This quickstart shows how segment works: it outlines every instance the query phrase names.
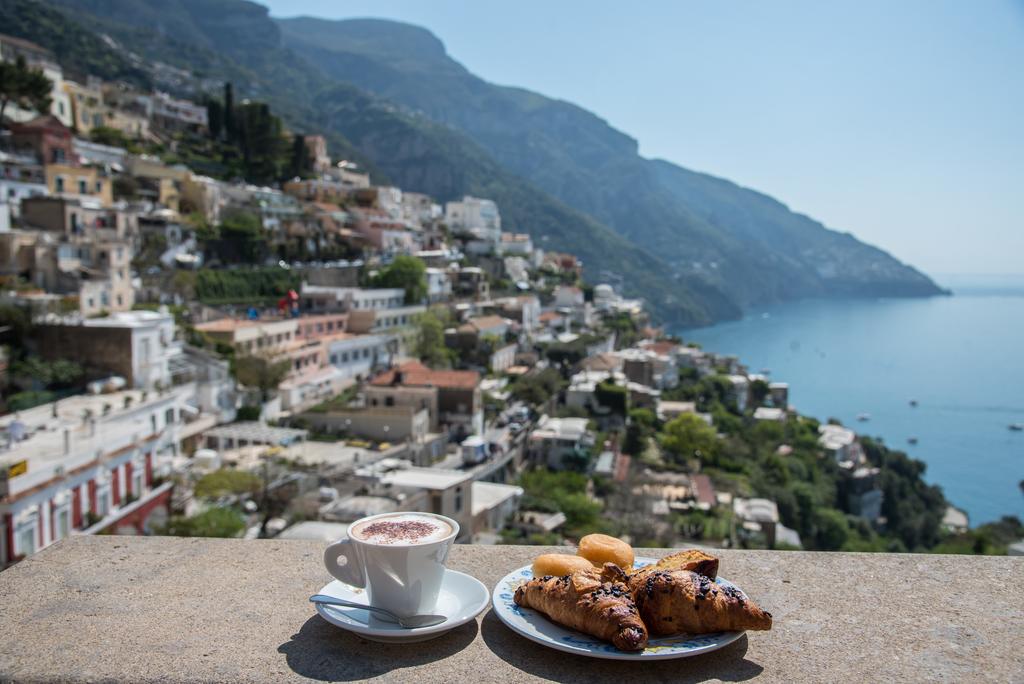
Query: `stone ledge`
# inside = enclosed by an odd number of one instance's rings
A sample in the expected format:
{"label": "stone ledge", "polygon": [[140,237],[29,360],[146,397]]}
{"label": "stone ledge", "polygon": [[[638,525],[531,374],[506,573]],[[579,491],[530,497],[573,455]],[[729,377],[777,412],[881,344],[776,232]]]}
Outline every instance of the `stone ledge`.
{"label": "stone ledge", "polygon": [[[490,613],[434,641],[402,646],[368,643],[321,620],[306,599],[330,579],[320,562],[321,545],[310,542],[104,537],[68,538],[0,574],[0,622],[6,629],[0,648],[0,680],[259,681],[529,681],[538,680],[603,682],[646,681],[883,681],[899,680],[1010,681],[1023,679],[1024,561],[1015,558],[745,551],[721,551],[723,575],[739,584],[775,616],[775,628],[767,633],[751,633],[721,651],[686,660],[636,665],[588,659],[547,650],[512,633]],[[450,566],[475,575],[490,587],[509,570],[528,563],[541,547],[455,546]]]}

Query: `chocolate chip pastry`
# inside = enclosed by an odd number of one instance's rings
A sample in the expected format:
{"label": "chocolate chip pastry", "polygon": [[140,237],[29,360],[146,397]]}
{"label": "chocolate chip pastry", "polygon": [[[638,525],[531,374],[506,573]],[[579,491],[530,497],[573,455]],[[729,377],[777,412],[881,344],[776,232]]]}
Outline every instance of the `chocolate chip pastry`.
{"label": "chocolate chip pastry", "polygon": [[540,611],[554,622],[610,642],[619,649],[625,651],[641,651],[647,646],[648,632],[627,587],[620,576],[613,580],[605,577],[595,569],[559,577],[547,576],[532,579],[518,588],[514,595],[514,602],[520,606]]}
{"label": "chocolate chip pastry", "polygon": [[654,568],[641,570],[629,576],[628,585],[641,617],[651,634],[665,636],[681,633],[699,634],[726,631],[755,630],[770,630],[773,617],[735,588],[720,585],[705,575],[684,569],[666,570]]}

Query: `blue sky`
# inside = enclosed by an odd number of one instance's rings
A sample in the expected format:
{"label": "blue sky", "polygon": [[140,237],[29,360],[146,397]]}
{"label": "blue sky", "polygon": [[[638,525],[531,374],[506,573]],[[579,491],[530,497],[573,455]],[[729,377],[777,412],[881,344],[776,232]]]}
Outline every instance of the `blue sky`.
{"label": "blue sky", "polygon": [[523,87],[580,104],[638,140],[643,156],[662,158],[760,190],[838,230],[848,231],[931,273],[1024,273],[1024,3],[1019,0],[782,1],[772,2],[690,2],[655,0],[633,3],[586,1],[467,2],[463,0],[274,0],[266,3],[274,16],[383,17],[425,26],[442,39],[452,56],[487,81]]}

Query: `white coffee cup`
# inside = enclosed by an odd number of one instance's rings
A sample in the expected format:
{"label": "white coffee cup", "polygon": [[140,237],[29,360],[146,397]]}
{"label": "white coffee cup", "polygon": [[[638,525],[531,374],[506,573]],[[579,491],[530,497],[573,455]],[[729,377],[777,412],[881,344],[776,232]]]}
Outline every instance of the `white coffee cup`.
{"label": "white coffee cup", "polygon": [[[349,586],[366,589],[369,605],[386,609],[402,617],[429,613],[434,610],[445,572],[445,565],[449,551],[460,530],[456,521],[438,514],[415,512],[381,514],[360,519],[350,525],[348,536],[328,546],[324,554],[324,563],[329,573]],[[412,518],[433,519],[450,528],[450,532],[439,538],[429,535],[425,541],[410,540],[382,541],[371,536],[360,538],[359,531],[370,529],[373,523],[390,519],[407,520]]]}

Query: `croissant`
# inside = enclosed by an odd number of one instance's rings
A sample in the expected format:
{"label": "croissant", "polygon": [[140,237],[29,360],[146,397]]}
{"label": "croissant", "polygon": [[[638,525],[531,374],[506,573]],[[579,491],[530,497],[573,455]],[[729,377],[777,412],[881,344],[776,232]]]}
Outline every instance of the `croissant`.
{"label": "croissant", "polygon": [[720,561],[715,557],[697,549],[691,549],[678,552],[664,557],[653,564],[644,567],[633,574],[648,573],[658,570],[666,571],[687,570],[703,575],[713,580],[716,578]]}
{"label": "croissant", "polygon": [[681,633],[699,634],[724,631],[767,630],[771,628],[772,617],[734,587],[718,585],[706,576],[687,570],[666,570],[652,569],[638,571],[629,577],[629,588],[644,623],[653,635],[665,636]]}
{"label": "croissant", "polygon": [[621,581],[607,581],[594,569],[560,577],[548,576],[532,579],[518,588],[514,595],[514,602],[520,606],[540,611],[554,622],[610,642],[619,649],[625,651],[641,651],[647,646],[648,633],[626,584]]}

